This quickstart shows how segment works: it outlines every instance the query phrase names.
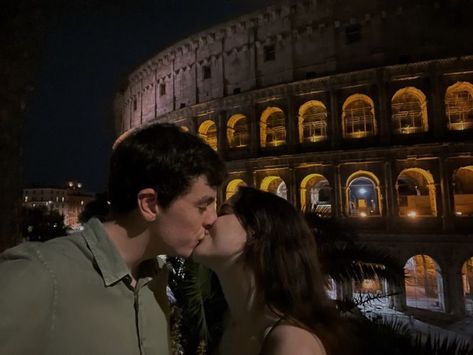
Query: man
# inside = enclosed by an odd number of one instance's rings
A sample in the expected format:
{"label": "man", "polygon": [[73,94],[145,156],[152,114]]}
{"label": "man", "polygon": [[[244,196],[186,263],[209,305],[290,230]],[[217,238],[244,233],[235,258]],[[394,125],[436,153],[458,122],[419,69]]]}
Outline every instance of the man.
{"label": "man", "polygon": [[102,223],[94,218],[87,223],[83,232],[44,243],[26,243],[6,251],[0,257],[0,354],[26,354],[101,354],[169,354],[169,346],[167,316],[166,274],[156,256],[161,254],[188,257],[215,220],[216,187],[224,181],[226,175],[224,164],[213,150],[198,138],[171,125],[155,124],[133,132],[117,145],[112,155],[109,182],[109,197],[111,205],[111,221]]}

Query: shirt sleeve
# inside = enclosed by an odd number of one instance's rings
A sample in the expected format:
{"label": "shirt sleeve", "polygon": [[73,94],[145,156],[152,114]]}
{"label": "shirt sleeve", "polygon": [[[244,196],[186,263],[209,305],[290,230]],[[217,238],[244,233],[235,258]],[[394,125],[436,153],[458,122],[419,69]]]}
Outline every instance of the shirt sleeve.
{"label": "shirt sleeve", "polygon": [[28,354],[46,354],[54,322],[54,308],[56,299],[56,289],[53,275],[46,262],[41,256],[40,251],[32,246],[23,245],[9,250],[0,255],[0,354],[13,354],[17,355]]}

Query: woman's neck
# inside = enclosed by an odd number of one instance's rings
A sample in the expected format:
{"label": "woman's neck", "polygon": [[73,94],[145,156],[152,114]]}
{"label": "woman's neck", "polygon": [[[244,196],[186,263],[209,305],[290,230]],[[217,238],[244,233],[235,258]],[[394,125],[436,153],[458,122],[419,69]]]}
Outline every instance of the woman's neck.
{"label": "woman's neck", "polygon": [[259,319],[264,323],[264,320],[273,318],[264,303],[261,295],[257,291],[255,285],[254,276],[251,271],[238,264],[232,266],[232,267],[217,273],[225,298],[229,307],[232,322],[241,325],[250,324],[255,326]]}

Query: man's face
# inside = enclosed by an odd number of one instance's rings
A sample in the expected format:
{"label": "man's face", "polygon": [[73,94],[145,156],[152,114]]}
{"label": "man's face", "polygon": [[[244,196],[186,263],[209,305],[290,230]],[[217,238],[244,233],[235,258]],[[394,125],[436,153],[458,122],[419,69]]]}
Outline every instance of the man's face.
{"label": "man's face", "polygon": [[160,245],[160,254],[165,254],[171,256],[177,256],[188,257],[192,254],[193,250],[208,232],[208,229],[213,225],[217,218],[216,211],[216,189],[208,185],[207,180],[205,176],[200,176],[194,180],[188,192],[175,200],[165,209],[160,208],[155,224],[153,236]]}

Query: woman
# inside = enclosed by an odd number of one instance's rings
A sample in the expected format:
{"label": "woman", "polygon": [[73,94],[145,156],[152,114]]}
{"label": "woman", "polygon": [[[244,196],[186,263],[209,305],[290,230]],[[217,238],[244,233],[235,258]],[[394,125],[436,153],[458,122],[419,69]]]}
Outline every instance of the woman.
{"label": "woman", "polygon": [[346,354],[346,350],[341,350],[338,346],[342,341],[337,333],[341,333],[336,312],[326,296],[323,279],[319,266],[314,238],[302,215],[287,201],[273,194],[248,187],[240,187],[239,191],[221,207],[218,218],[210,232],[194,250],[194,259],[212,269],[218,275],[229,309],[229,313],[219,348],[219,354],[272,355],[325,355]]}

